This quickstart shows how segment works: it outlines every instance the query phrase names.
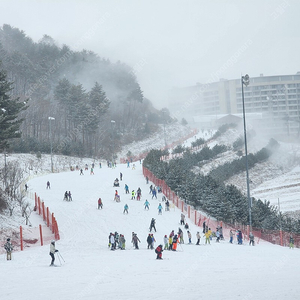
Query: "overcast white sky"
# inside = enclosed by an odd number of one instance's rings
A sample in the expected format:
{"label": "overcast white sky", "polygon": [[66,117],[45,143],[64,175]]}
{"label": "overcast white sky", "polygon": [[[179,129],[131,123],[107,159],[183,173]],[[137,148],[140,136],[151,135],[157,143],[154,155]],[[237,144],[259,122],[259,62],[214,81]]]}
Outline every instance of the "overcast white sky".
{"label": "overcast white sky", "polygon": [[265,75],[294,74],[300,70],[300,43],[299,24],[300,0],[253,0],[249,1],[237,0],[218,0],[214,1],[190,0],[151,0],[89,0],[85,1],[75,0],[0,0],[0,26],[5,23],[24,30],[27,35],[37,41],[46,33],[60,44],[67,44],[75,50],[88,49],[114,61],[120,60],[134,67],[144,95],[152,100],[156,107],[160,108],[164,105],[165,91],[173,87],[189,86],[199,82],[204,83],[212,79],[225,78],[229,79],[238,78],[247,72],[253,78],[261,73]]}

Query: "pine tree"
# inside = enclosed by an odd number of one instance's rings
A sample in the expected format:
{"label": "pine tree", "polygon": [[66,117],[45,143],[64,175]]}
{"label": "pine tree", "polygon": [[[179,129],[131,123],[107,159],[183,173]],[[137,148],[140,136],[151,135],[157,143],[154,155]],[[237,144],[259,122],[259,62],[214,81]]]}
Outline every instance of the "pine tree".
{"label": "pine tree", "polygon": [[12,83],[7,81],[7,76],[5,71],[0,69],[0,150],[7,148],[9,144],[9,140],[13,138],[17,138],[21,136],[21,134],[19,130],[22,120],[18,118],[19,113],[23,110],[27,108],[26,102],[21,102],[18,98],[12,99],[10,95],[12,88]]}

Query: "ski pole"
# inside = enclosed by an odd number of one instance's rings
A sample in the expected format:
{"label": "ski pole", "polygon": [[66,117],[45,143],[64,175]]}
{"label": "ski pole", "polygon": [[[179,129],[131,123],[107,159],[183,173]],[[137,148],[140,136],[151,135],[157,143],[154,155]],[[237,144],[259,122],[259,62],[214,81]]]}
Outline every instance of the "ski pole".
{"label": "ski pole", "polygon": [[[60,265],[62,265],[59,255],[57,255],[58,259],[59,259]],[[58,253],[58,252],[57,251],[57,253]]]}
{"label": "ski pole", "polygon": [[65,261],[59,251],[58,253],[61,258],[62,258],[63,262],[65,262]]}

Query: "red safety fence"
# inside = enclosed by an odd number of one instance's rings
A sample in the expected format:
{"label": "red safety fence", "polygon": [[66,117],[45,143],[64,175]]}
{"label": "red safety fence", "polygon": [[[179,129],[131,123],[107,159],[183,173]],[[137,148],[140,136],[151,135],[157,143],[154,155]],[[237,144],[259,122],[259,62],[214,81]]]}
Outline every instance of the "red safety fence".
{"label": "red safety fence", "polygon": [[[159,186],[164,194],[168,200],[174,202],[172,203],[182,211],[192,222],[194,224],[202,228],[204,220],[207,227],[212,228],[212,231],[218,227],[222,227],[223,231],[223,237],[229,238],[230,230],[233,230],[235,236],[236,230],[241,230],[244,236],[244,239],[249,239],[249,231],[250,233],[249,225],[235,224],[227,224],[222,221],[219,221],[206,215],[202,212],[197,211],[190,205],[189,205],[179,198],[174,191],[171,190],[164,180],[159,179],[150,171],[147,168],[143,167],[143,175],[148,177],[149,181],[153,182],[155,186]],[[260,239],[276,244],[283,246],[288,246],[291,233],[285,232],[278,230],[269,230],[254,228],[252,228],[252,232],[255,237],[257,243],[259,243]],[[300,248],[300,234],[292,234],[294,241],[294,247]]]}
{"label": "red safety fence", "polygon": [[54,235],[55,239],[55,240],[59,240],[60,238],[57,221],[56,220],[54,216],[54,213],[51,213],[48,207],[45,207],[45,205],[43,201],[41,201],[40,197],[37,196],[35,192],[35,210],[43,219],[43,220],[47,226],[48,227],[49,227]]}

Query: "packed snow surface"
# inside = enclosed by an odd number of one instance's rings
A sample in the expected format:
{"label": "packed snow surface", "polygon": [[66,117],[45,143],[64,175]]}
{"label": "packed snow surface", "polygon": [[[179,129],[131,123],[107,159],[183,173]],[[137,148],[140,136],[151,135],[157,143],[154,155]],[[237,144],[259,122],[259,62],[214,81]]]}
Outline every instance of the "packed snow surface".
{"label": "packed snow surface", "polygon": [[[148,250],[146,241],[151,218],[155,217],[157,230],[154,234],[156,245],[163,243],[163,235],[169,235],[172,230],[178,231],[181,212],[177,208],[159,215],[157,208],[162,196],[158,193],[158,199],[151,199],[148,187],[142,174],[142,167],[137,161],[135,170],[119,164],[115,169],[96,166],[92,176],[88,170],[81,177],[78,170],[40,176],[28,181],[30,191],[36,192],[55,215],[60,229],[61,239],[56,242],[56,247],[63,258],[60,265],[57,254],[55,263],[60,267],[50,267],[49,244],[39,247],[29,248],[22,252],[13,252],[13,261],[6,261],[3,253],[0,260],[0,290],[1,300],[13,300],[20,299],[27,300],[114,299],[211,299],[299,299],[300,289],[299,281],[300,253],[299,249],[291,249],[274,245],[261,241],[253,247],[246,242],[242,245],[230,244],[227,239],[218,243],[213,239],[210,245],[205,245],[203,236],[200,246],[187,244],[187,235],[184,229],[185,245],[179,245],[177,251],[163,251],[163,260],[156,260],[156,255],[153,250]],[[126,236],[126,250],[111,251],[108,247],[108,234],[116,231]],[[140,187],[142,191],[142,201],[131,200],[131,195],[125,194],[124,187],[125,182],[131,191]],[[131,243],[131,235],[134,230],[141,241],[140,250],[134,250]],[[192,235],[192,242],[195,243],[197,230],[202,230],[189,222]],[[123,172],[123,179],[119,188],[113,187],[113,181]],[[73,200],[69,202],[63,201],[64,191],[71,191]],[[97,210],[97,201],[100,196],[103,200],[104,206],[102,210]],[[116,188],[120,194],[121,202],[113,201]],[[150,203],[150,210],[145,212],[143,204],[147,198]],[[123,208],[126,202],[129,206],[129,215],[123,215]],[[52,189],[46,189],[46,183],[49,179]]]}

